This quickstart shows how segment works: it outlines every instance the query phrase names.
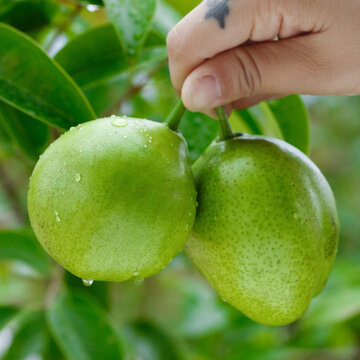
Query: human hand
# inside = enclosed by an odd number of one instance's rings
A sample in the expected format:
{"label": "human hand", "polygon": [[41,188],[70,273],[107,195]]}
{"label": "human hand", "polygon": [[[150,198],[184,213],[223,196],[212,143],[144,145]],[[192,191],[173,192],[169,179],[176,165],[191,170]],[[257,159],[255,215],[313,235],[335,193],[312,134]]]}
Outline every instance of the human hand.
{"label": "human hand", "polygon": [[[360,93],[360,0],[205,0],[178,23],[169,33],[167,41],[171,78],[176,91],[181,94],[185,105],[190,111],[200,111],[213,114],[212,109],[222,105],[227,105],[227,110],[246,108],[264,100],[285,96],[289,94],[340,95],[355,95]],[[278,36],[279,41],[271,41]]]}

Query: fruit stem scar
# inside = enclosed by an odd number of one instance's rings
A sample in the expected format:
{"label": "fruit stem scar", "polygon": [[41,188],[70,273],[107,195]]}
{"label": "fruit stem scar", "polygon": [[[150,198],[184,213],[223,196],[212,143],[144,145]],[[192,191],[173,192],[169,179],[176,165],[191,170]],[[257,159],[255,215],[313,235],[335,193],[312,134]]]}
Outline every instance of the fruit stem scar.
{"label": "fruit stem scar", "polygon": [[233,138],[235,135],[232,131],[224,106],[220,106],[216,110],[218,116],[219,124],[219,136],[222,141]]}
{"label": "fruit stem scar", "polygon": [[168,126],[171,129],[175,131],[177,130],[180,122],[186,110],[181,98],[177,101],[177,102],[172,110],[168,116],[165,120],[165,122]]}

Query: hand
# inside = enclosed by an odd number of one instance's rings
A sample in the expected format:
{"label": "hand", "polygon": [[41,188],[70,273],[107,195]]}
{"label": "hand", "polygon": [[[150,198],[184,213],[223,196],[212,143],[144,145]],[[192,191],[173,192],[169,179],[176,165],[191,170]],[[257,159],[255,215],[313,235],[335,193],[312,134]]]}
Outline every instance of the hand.
{"label": "hand", "polygon": [[[226,104],[228,110],[249,107],[263,100],[280,97],[295,93],[321,95],[329,94],[342,95],[360,95],[360,0],[205,0],[174,27],[169,34],[167,40],[171,78],[175,88],[182,96],[185,106],[190,110],[211,113],[213,108]],[[279,41],[273,41],[277,36]]]}

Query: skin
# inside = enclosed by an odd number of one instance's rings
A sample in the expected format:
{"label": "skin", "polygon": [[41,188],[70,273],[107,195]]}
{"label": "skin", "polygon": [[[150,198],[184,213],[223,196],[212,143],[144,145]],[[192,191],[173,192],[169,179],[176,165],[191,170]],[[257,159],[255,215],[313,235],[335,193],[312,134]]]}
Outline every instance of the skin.
{"label": "skin", "polygon": [[[359,24],[360,10],[360,1],[354,0],[206,0],[193,10],[172,29],[167,40],[171,78],[176,91],[182,95],[185,106],[192,111],[201,111],[214,116],[213,109],[224,104],[228,110],[246,108],[263,100],[276,98],[295,93],[321,95],[331,94],[338,95],[360,95],[360,28]],[[272,41],[277,36],[279,41]]]}
{"label": "skin", "polygon": [[303,153],[281,140],[251,136],[243,136],[211,145],[202,157],[193,166],[199,201],[196,220],[191,236],[185,247],[185,251],[200,271],[214,287],[223,299],[252,319],[262,324],[279,326],[291,323],[303,315],[313,297],[319,293],[327,281],[337,251],[339,228],[336,207],[332,192],[326,180],[317,167]]}
{"label": "skin", "polygon": [[165,125],[146,120],[112,117],[85,123],[66,133],[53,143],[40,158],[32,175],[28,195],[28,206],[32,226],[41,244],[50,255],[67,270],[81,278],[90,280],[122,281],[132,279],[142,279],[160,271],[181,251],[194,222],[196,203],[195,185],[188,158],[187,146],[181,135],[172,131]]}

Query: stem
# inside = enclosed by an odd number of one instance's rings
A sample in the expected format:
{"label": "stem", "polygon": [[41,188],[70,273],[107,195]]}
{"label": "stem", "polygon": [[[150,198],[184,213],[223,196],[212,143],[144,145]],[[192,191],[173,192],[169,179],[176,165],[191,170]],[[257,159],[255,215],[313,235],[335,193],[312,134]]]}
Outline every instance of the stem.
{"label": "stem", "polygon": [[216,110],[218,116],[219,124],[219,136],[222,141],[233,138],[235,135],[232,131],[231,126],[230,126],[227,114],[226,114],[224,106],[220,106]]}
{"label": "stem", "polygon": [[183,103],[181,98],[180,98],[168,116],[165,121],[169,128],[175,131],[177,130],[180,122],[186,110]]}

